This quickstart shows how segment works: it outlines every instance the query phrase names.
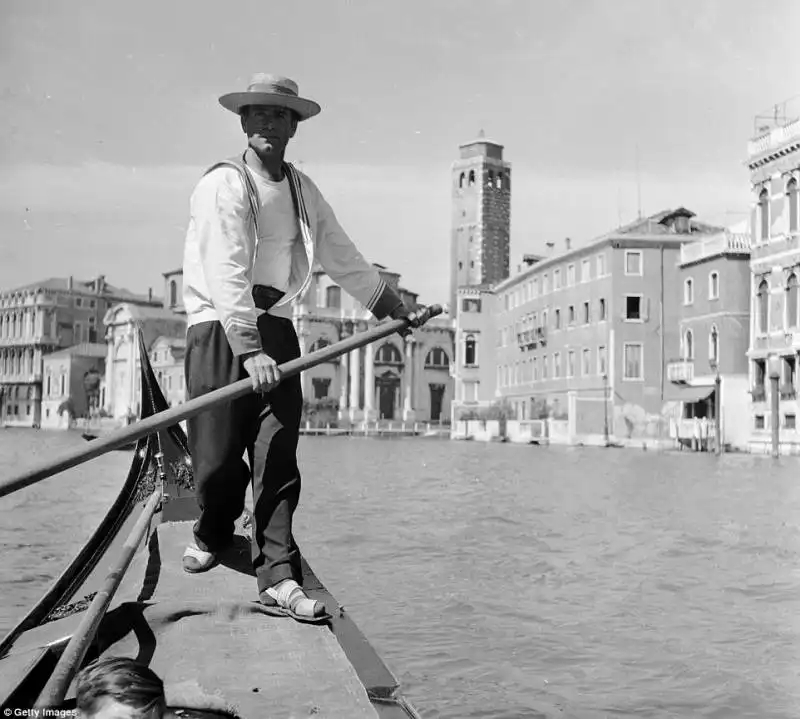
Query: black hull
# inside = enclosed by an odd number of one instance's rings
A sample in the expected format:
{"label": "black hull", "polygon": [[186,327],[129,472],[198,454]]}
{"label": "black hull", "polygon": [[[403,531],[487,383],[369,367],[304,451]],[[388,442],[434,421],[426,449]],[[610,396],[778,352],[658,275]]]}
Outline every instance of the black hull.
{"label": "black hull", "polygon": [[[168,498],[154,519],[154,523],[169,525],[193,519],[198,511],[190,479],[180,468],[191,466],[186,437],[179,424],[137,441],[128,475],[114,503],[91,537],[40,599],[13,629],[0,642],[0,709],[32,707],[72,633],[76,630],[92,595],[101,586],[110,562],[118,553],[143,505],[156,486],[159,467],[167,474],[165,488]],[[353,621],[303,561],[306,578],[318,598],[323,598],[334,617],[330,629],[366,692],[379,719],[418,719],[419,715],[401,695],[397,681]],[[142,363],[142,419],[168,408],[149,362],[140,332],[139,340]],[[98,634],[113,633],[116,629],[107,614]],[[138,601],[147,604],[146,597],[140,595]],[[151,528],[150,539],[155,536],[156,528]],[[141,552],[149,552],[146,541]]]}

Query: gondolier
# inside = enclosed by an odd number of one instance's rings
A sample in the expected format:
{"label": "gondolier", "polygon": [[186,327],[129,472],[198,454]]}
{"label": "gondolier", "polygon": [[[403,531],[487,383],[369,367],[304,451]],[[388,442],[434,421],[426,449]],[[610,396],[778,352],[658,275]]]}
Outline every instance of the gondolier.
{"label": "gondolier", "polygon": [[[292,302],[303,295],[309,286],[315,262],[379,319],[407,317],[413,327],[428,319],[424,310],[415,315],[352,243],[314,182],[283,159],[285,151],[299,124],[321,112],[318,103],[300,96],[297,84],[288,78],[261,74],[254,76],[247,90],[220,96],[221,105],[239,116],[248,145],[243,154],[210,167],[192,193],[183,264],[184,298],[188,324],[185,367],[189,400],[250,375],[256,393],[188,419],[188,437],[201,516],[194,526],[194,542],[187,547],[182,562],[186,572],[203,572],[216,564],[216,555],[232,541],[235,520],[243,513],[247,483],[253,484],[253,561],[260,601],[275,612],[303,621],[326,621],[325,606],[308,598],[303,590],[299,552],[292,536],[292,519],[299,500],[301,479],[296,454],[302,408],[300,376],[280,382],[278,365],[301,355],[292,320]],[[250,467],[241,459],[246,451]]]}

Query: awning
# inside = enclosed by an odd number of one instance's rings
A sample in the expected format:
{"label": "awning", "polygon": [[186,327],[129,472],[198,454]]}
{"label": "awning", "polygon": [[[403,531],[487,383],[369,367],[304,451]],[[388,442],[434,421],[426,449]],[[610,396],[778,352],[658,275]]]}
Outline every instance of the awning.
{"label": "awning", "polygon": [[713,394],[714,390],[714,386],[699,386],[686,385],[682,386],[674,386],[666,393],[668,401],[693,403],[705,400]]}

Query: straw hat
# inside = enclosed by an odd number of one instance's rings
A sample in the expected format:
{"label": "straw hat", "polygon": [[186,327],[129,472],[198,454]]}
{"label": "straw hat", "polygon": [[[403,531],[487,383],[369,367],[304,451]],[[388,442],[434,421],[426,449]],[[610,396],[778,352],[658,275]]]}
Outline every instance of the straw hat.
{"label": "straw hat", "polygon": [[269,105],[286,107],[296,112],[301,120],[305,120],[316,115],[321,111],[321,107],[314,101],[300,97],[297,83],[286,77],[263,73],[257,73],[252,78],[245,92],[236,92],[223,95],[218,99],[221,105],[232,112],[239,114],[242,108],[248,105]]}

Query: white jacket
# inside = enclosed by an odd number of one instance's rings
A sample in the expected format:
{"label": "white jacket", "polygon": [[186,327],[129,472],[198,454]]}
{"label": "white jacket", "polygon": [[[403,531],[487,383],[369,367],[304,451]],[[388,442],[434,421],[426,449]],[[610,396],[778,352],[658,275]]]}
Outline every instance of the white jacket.
{"label": "white jacket", "polygon": [[[242,157],[235,157],[210,167],[200,180],[191,197],[191,215],[185,243],[183,270],[183,294],[188,326],[207,321],[220,321],[235,356],[262,349],[257,327],[257,317],[264,312],[256,308],[252,295],[252,285],[262,284],[253,268],[259,221],[269,221],[260,211],[261,206],[256,187],[244,166]],[[359,301],[380,320],[403,303],[398,294],[382,280],[378,272],[362,255],[339,224],[333,211],[311,179],[288,163],[284,163],[284,170],[288,177],[302,238],[293,247],[288,292],[267,313],[291,319],[291,303],[308,291],[313,269],[316,260],[333,280]]]}

